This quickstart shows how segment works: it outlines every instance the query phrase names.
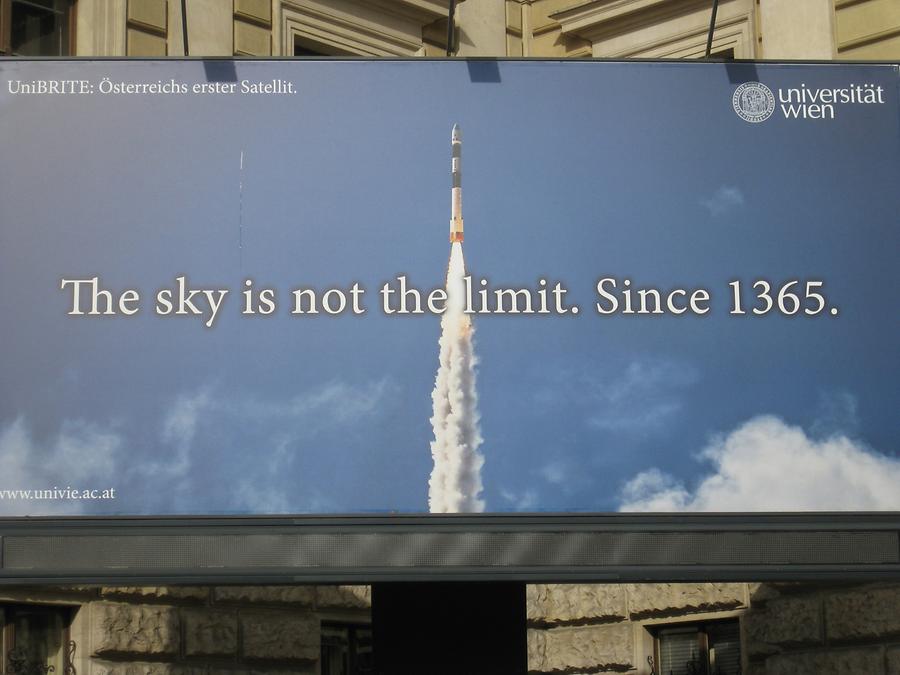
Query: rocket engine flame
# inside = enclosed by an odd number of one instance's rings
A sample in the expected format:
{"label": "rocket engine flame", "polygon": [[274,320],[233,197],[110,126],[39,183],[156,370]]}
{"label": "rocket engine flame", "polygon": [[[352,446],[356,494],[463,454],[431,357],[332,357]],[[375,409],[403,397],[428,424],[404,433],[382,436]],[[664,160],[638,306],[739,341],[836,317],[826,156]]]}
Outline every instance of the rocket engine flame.
{"label": "rocket engine flame", "polygon": [[452,243],[447,276],[447,306],[441,320],[441,336],[439,342],[439,366],[432,395],[433,411],[431,422],[435,438],[431,445],[434,466],[429,482],[429,510],[433,513],[462,513],[483,511],[486,503],[479,497],[482,490],[481,469],[485,459],[478,449],[483,440],[480,433],[477,400],[475,367],[477,363],[473,347],[474,328],[470,316],[465,313],[465,265],[461,242]]}

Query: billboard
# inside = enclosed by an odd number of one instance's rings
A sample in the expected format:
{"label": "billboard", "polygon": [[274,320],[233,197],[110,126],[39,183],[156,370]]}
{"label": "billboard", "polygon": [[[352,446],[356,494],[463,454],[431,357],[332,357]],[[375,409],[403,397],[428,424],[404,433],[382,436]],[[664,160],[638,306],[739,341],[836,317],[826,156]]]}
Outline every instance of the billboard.
{"label": "billboard", "polygon": [[5,320],[0,372],[0,515],[292,514],[534,512],[880,511],[900,509],[900,341],[896,260],[900,244],[900,76],[893,65],[551,61],[0,61],[0,154],[7,162],[0,185],[0,309]]}

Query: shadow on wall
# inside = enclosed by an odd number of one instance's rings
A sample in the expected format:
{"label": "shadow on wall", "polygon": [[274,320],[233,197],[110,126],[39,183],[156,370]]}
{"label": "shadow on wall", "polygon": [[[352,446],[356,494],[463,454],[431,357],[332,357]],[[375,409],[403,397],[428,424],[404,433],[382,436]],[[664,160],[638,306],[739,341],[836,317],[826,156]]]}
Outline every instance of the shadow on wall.
{"label": "shadow on wall", "polygon": [[751,595],[751,609],[743,619],[743,638],[752,673],[770,674],[793,673],[829,673],[877,675],[900,673],[900,584],[843,584],[773,583],[759,585]]}
{"label": "shadow on wall", "polygon": [[501,83],[501,78],[498,61],[491,59],[469,59],[466,63],[468,70],[470,81],[473,83]]}
{"label": "shadow on wall", "polygon": [[237,82],[237,77],[234,60],[229,60],[208,59],[203,61],[204,70],[207,82]]}

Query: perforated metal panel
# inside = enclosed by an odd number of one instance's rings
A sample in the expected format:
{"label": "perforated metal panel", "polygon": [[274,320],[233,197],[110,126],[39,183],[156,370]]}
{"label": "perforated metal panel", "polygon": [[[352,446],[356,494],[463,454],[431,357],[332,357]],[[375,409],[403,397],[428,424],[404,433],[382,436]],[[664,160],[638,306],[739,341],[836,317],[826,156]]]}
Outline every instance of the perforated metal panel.
{"label": "perforated metal panel", "polygon": [[779,520],[768,527],[745,516],[739,523],[681,517],[616,518],[608,516],[566,519],[526,516],[519,518],[391,519],[321,519],[255,521],[219,519],[183,521],[178,519],[134,522],[125,527],[123,521],[0,521],[3,536],[0,581],[58,577],[74,578],[163,577],[238,579],[247,577],[326,580],[442,577],[563,579],[568,578],[672,578],[782,576],[793,578],[817,574],[900,575],[900,518],[842,520],[843,529],[826,529],[828,519]]}

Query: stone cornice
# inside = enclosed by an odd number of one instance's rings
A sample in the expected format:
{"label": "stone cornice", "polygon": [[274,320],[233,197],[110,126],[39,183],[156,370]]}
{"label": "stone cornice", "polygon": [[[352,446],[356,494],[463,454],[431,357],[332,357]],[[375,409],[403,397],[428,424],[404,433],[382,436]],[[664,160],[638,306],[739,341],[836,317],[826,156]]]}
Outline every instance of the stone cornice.
{"label": "stone cornice", "polygon": [[563,34],[577,35],[592,41],[601,36],[614,33],[636,23],[643,24],[671,16],[675,16],[696,8],[698,4],[703,4],[706,0],[588,0],[550,14],[550,18],[559,23]]}
{"label": "stone cornice", "polygon": [[[283,0],[285,30],[289,36],[300,35],[325,44],[334,46],[348,53],[373,56],[396,56],[413,55],[420,47],[422,43],[400,33],[381,29],[376,25],[353,21],[343,16],[323,11],[319,8]],[[286,43],[285,50],[290,47]]]}
{"label": "stone cornice", "polygon": [[346,53],[375,56],[414,56],[422,49],[422,28],[447,15],[449,0],[339,0],[329,3],[318,0],[281,0],[281,40],[284,53],[291,53],[294,37],[302,37],[334,48]]}
{"label": "stone cornice", "polygon": [[[363,4],[381,9],[386,12],[419,22],[424,25],[448,16],[450,0],[363,0]],[[458,3],[465,0],[457,0]]]}

